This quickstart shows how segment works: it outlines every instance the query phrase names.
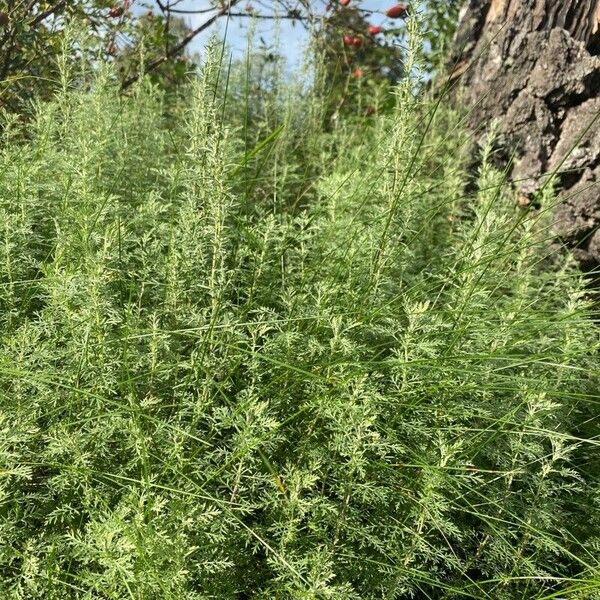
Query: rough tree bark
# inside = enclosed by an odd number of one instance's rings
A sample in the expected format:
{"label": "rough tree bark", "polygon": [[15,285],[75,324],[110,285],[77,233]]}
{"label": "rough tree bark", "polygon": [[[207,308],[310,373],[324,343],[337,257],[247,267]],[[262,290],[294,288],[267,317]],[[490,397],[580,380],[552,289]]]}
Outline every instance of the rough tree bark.
{"label": "rough tree bark", "polygon": [[470,109],[469,122],[475,130],[489,125],[491,119],[499,120],[500,157],[507,165],[521,201],[525,203],[539,190],[548,174],[558,170],[559,200],[556,215],[556,233],[574,252],[585,269],[600,266],[600,0],[467,0],[461,12],[452,59],[454,69],[451,77],[456,80],[460,98]]}

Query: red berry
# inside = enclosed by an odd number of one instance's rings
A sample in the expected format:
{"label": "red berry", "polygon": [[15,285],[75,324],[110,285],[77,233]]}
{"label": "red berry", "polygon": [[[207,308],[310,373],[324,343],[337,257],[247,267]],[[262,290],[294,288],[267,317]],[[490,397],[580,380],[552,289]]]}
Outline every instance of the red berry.
{"label": "red berry", "polygon": [[383,32],[384,31],[382,27],[373,25],[370,25],[368,29],[369,34],[374,35],[376,35]]}
{"label": "red berry", "polygon": [[109,16],[113,18],[117,18],[123,15],[124,11],[123,7],[119,6],[113,6],[109,11]]}
{"label": "red berry", "polygon": [[385,13],[387,17],[395,19],[396,18],[401,18],[405,17],[407,13],[407,7],[403,4],[398,4],[389,8]]}
{"label": "red berry", "polygon": [[0,11],[0,26],[4,27],[5,26],[8,24],[9,20],[8,14],[7,13],[2,11],[1,13]]}
{"label": "red berry", "polygon": [[340,0],[340,2],[341,6],[346,7],[349,5],[351,0]]}
{"label": "red berry", "polygon": [[370,105],[366,107],[365,114],[367,116],[371,116],[376,113],[376,108]]}
{"label": "red berry", "polygon": [[358,67],[354,69],[353,74],[352,72],[353,77],[358,79],[362,78],[364,74],[363,70],[359,67]]}
{"label": "red berry", "polygon": [[343,38],[343,42],[345,46],[349,46],[353,45],[354,41],[354,37],[350,35],[344,35]]}
{"label": "red berry", "polygon": [[361,47],[363,43],[363,42],[362,38],[356,36],[352,38],[352,44],[357,47]]}

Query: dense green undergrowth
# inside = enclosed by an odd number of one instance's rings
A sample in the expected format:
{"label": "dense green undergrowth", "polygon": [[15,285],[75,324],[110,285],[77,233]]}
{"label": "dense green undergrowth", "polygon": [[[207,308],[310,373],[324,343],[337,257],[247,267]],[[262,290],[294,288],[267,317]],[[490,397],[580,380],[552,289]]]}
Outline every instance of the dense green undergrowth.
{"label": "dense green undergrowth", "polygon": [[2,598],[212,599],[600,598],[598,483],[598,335],[580,278],[572,264],[549,244],[552,196],[548,190],[539,211],[521,212],[485,147],[475,193],[465,194],[460,117],[415,93],[409,80],[399,85],[394,114],[344,120],[323,129],[321,87],[270,85],[259,103],[243,70],[226,72],[211,58],[178,105],[164,106],[158,93],[142,83],[128,99],[120,96],[102,69],[87,88],[78,73],[66,75],[53,103],[40,104],[24,138],[20,124],[5,122],[0,157],[0,594]]}

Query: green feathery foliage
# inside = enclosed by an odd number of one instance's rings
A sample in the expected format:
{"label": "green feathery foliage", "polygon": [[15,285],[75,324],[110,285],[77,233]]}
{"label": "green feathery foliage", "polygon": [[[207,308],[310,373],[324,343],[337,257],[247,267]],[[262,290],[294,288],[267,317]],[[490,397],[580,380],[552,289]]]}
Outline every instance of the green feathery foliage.
{"label": "green feathery foliage", "polygon": [[[490,166],[491,141],[483,150],[476,191],[466,194],[463,149],[468,142],[458,115],[416,92],[412,78],[398,84],[392,115],[348,119],[323,132],[323,89],[273,80],[257,105],[250,74],[221,67],[221,48],[214,45],[180,107],[164,106],[160,91],[143,81],[129,97],[120,97],[108,68],[95,68],[91,86],[80,73],[66,73],[53,101],[37,104],[35,121],[25,133],[15,120],[4,123],[0,151],[0,597],[8,599],[404,599],[600,598],[600,522],[598,478],[598,337],[592,307],[575,267],[550,244],[552,192],[545,190],[539,211],[518,209],[503,175]],[[418,77],[418,38],[413,33],[406,71]]]}

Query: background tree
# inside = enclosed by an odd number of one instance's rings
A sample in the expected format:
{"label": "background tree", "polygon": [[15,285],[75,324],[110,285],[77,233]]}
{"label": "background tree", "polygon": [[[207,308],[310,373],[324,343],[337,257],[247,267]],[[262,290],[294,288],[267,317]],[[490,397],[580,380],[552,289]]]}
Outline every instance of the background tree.
{"label": "background tree", "polygon": [[[116,2],[109,0],[78,0],[46,2],[14,2],[0,0],[0,107],[22,114],[33,95],[42,99],[55,91],[58,74],[58,57],[63,53],[65,27],[72,22],[84,27],[87,35],[86,47],[69,48],[69,58],[77,60],[81,51],[88,52],[103,60],[116,60],[124,82],[136,80],[147,65],[152,65],[151,71],[155,81],[162,80],[166,88],[182,80],[191,66],[189,58],[180,50],[174,51],[191,33],[182,16],[145,11],[134,14],[131,0]],[[144,65],[139,60],[143,55]]]}
{"label": "background tree", "polygon": [[496,158],[505,165],[518,191],[518,200],[523,206],[533,202],[535,194],[549,184],[549,175],[554,175],[560,191],[556,230],[564,242],[571,247],[585,268],[592,269],[600,264],[600,96],[600,0],[469,0],[464,4],[451,58],[460,99],[470,109],[469,122],[476,132],[487,128],[493,119],[499,122],[499,147]]}
{"label": "background tree", "polygon": [[[324,51],[332,70],[345,88],[348,73],[359,67],[373,81],[396,81],[401,75],[401,52],[396,42],[402,37],[402,20],[387,23],[384,34],[367,34],[368,27],[380,18],[394,2],[390,1],[378,11],[366,10],[361,0],[344,3],[336,0],[275,0],[271,2],[242,3],[238,0],[213,0],[209,8],[183,8],[182,0],[160,0],[134,3],[129,0],[69,0],[15,2],[0,0],[0,106],[21,114],[34,93],[44,97],[53,91],[57,75],[56,57],[62,50],[64,25],[74,20],[84,25],[92,42],[89,49],[106,59],[118,61],[123,88],[127,89],[144,73],[150,73],[155,82],[162,82],[166,88],[173,88],[193,66],[188,50],[192,41],[223,18],[254,20],[289,20],[305,27],[316,39],[318,48]],[[414,9],[422,10],[427,48],[425,58],[429,69],[435,68],[453,30],[458,0],[424,0]],[[360,47],[344,48],[341,41],[348,34],[358,36],[362,42]],[[185,24],[185,18],[192,15],[201,18],[194,30]]]}
{"label": "background tree", "polygon": [[61,36],[57,33],[65,19],[77,17],[89,23],[90,28],[94,29],[101,12],[109,13],[105,2],[86,3],[76,0],[69,2],[64,1],[43,3],[33,2],[11,2],[7,0],[0,0],[0,106],[18,112],[22,107],[22,103],[30,99],[35,91],[39,91],[42,95],[45,88],[44,82],[56,79],[56,57],[61,51]]}

